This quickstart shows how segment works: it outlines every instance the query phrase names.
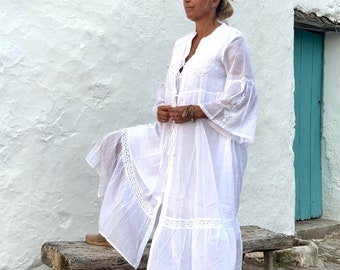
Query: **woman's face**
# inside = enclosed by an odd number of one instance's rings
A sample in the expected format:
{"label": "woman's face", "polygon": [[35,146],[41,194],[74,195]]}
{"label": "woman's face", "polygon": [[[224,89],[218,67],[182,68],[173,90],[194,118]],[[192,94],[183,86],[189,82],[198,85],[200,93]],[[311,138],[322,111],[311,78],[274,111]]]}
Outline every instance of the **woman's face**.
{"label": "woman's face", "polygon": [[209,17],[211,16],[215,17],[216,9],[220,1],[221,0],[183,0],[183,3],[187,18],[195,22]]}

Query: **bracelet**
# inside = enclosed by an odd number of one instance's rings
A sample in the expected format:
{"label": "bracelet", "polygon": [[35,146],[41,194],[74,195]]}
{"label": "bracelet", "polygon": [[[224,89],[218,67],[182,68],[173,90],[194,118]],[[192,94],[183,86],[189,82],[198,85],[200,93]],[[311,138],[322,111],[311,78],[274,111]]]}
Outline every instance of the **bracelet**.
{"label": "bracelet", "polygon": [[188,116],[189,112],[189,108],[192,106],[190,105],[188,106],[187,106],[185,110],[184,110],[182,114],[182,118],[184,119]]}
{"label": "bracelet", "polygon": [[194,106],[190,106],[189,108],[189,112],[191,116],[191,122],[193,122],[193,124],[196,120],[195,115],[195,107]]}
{"label": "bracelet", "polygon": [[189,106],[188,105],[184,111],[183,110],[182,117],[183,119],[187,118],[187,117],[190,113],[191,118],[191,122],[195,122],[196,121],[195,114],[195,107],[196,106],[190,105]]}

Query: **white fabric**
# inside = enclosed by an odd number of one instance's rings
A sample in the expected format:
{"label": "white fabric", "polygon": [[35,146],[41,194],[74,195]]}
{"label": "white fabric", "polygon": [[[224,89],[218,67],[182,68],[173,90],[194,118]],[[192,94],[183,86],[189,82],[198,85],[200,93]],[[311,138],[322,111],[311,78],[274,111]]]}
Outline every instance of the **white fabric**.
{"label": "white fabric", "polygon": [[[184,64],[184,59],[189,52],[192,40],[197,33],[192,33],[176,41],[165,84],[160,88],[155,108],[162,104],[181,105],[198,104],[210,119],[199,119],[194,123],[175,124],[171,121],[165,124],[156,123],[129,128],[106,135],[89,153],[86,161],[100,173],[100,195],[104,194],[99,223],[100,231],[117,250],[136,268],[139,264],[143,250],[154,228],[156,228],[152,243],[148,264],[149,270],[237,270],[242,268],[242,242],[237,217],[243,175],[247,160],[247,143],[253,141],[256,121],[257,99],[247,46],[240,32],[222,23],[211,35],[202,39],[195,53],[188,62]],[[179,88],[178,83],[179,69],[183,66]]]}

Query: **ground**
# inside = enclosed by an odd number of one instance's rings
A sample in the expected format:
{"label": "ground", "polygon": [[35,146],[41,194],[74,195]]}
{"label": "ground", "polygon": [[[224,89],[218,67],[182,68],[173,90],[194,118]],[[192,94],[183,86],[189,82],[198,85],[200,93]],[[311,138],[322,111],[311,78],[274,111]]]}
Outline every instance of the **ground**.
{"label": "ground", "polygon": [[[332,270],[340,270],[340,231],[337,231],[327,235],[322,239],[313,239],[314,243],[318,246],[318,261],[317,265],[303,268],[295,267],[288,265],[284,267],[274,267],[275,270],[295,270],[299,269],[300,270],[304,269],[319,270],[325,270],[323,269]],[[258,254],[254,254],[254,256],[247,256],[244,261],[243,270],[263,270],[263,258]]]}

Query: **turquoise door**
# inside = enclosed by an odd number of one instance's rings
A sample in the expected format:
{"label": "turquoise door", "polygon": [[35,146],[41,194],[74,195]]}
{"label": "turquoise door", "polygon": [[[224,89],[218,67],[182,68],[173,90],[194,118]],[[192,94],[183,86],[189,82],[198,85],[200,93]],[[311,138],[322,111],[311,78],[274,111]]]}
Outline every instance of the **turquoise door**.
{"label": "turquoise door", "polygon": [[322,94],[323,72],[323,42],[324,38],[323,34],[297,29],[295,29],[294,52],[295,97],[295,115],[296,119],[295,130],[295,137],[293,147],[295,158],[294,163],[296,187],[296,205],[295,214],[296,220],[303,220],[320,217],[322,213],[321,154],[321,116]]}

